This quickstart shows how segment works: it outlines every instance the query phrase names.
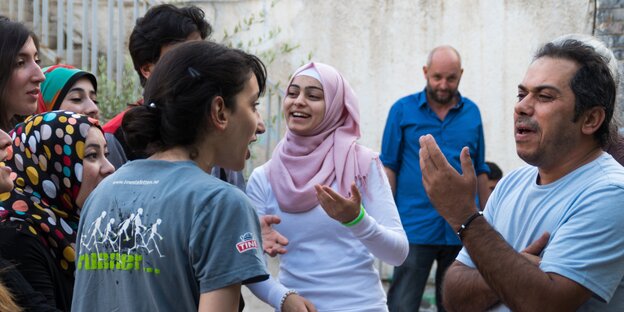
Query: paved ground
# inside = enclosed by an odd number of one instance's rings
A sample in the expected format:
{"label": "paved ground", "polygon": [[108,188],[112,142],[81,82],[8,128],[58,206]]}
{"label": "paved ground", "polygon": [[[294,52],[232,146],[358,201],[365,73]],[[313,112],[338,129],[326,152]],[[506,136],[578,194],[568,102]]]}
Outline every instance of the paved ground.
{"label": "paved ground", "polygon": [[[244,312],[272,312],[274,309],[254,296],[246,287],[243,287],[242,291],[245,302],[245,307]],[[436,312],[437,310],[435,303],[435,290],[433,282],[432,275],[430,275],[429,282],[425,291],[419,312]],[[384,280],[391,278],[392,267],[385,265],[378,267]],[[278,270],[278,260],[272,257],[269,261],[269,270],[274,276]],[[384,282],[384,287],[387,291],[388,286],[388,282]],[[435,273],[435,265],[431,272]]]}

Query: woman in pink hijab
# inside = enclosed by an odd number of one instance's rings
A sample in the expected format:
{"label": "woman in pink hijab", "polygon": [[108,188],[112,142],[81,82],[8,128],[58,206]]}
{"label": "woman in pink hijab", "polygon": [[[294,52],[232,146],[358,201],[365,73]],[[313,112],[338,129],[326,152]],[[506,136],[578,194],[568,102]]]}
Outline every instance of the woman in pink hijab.
{"label": "woman in pink hijab", "polygon": [[283,110],[288,130],[276,148],[270,161],[254,170],[248,183],[247,192],[260,215],[277,215],[282,221],[273,227],[289,239],[288,252],[280,256],[279,281],[274,279],[248,285],[254,294],[277,310],[288,311],[300,310],[319,311],[387,311],[385,296],[378,273],[374,266],[374,256],[396,267],[403,262],[408,252],[408,242],[395,205],[389,184],[376,153],[356,143],[360,135],[358,101],[349,84],[335,68],[321,63],[310,63],[298,69],[289,84],[283,104]]}

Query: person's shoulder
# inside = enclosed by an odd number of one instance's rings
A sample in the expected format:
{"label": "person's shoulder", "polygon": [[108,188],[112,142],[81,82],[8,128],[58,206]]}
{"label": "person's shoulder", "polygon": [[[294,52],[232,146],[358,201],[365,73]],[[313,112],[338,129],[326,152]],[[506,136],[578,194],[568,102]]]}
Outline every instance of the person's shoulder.
{"label": "person's shoulder", "polygon": [[[20,225],[14,222],[0,224],[0,252],[5,258],[10,259],[39,258],[43,259],[48,254],[44,247],[36,236],[24,233],[16,228]],[[21,226],[28,226],[24,222]]]}
{"label": "person's shoulder", "polygon": [[264,182],[268,182],[268,178],[267,174],[270,161],[269,159],[269,161],[253,169],[252,172],[249,177],[249,181],[256,180],[258,180],[264,183]]}
{"label": "person's shoulder", "polygon": [[216,178],[205,180],[191,187],[188,191],[188,196],[192,197],[192,202],[197,203],[201,210],[201,206],[220,207],[228,209],[232,206],[247,206],[248,199],[244,192],[235,186]]}
{"label": "person's shoulder", "polygon": [[[175,175],[168,178],[170,182],[166,185],[169,191],[183,201],[188,200],[195,208],[195,215],[198,216],[207,213],[211,213],[215,211],[222,211],[227,210],[232,213],[237,213],[244,209],[252,210],[248,199],[244,192],[236,186],[220,179],[204,171],[198,167],[193,165],[188,166],[180,165]],[[175,177],[184,177],[184,179],[179,178],[176,182]],[[205,209],[205,207],[213,207],[210,209]]]}
{"label": "person's shoulder", "polygon": [[611,155],[605,152],[595,161],[595,170],[593,170],[596,177],[596,182],[600,182],[620,188],[624,189],[624,167],[617,162]]}
{"label": "person's shoulder", "polygon": [[408,95],[404,96],[395,101],[390,108],[389,115],[390,113],[390,118],[402,118],[399,116],[406,115],[412,115],[408,113],[418,109],[422,100],[421,96],[423,92],[419,92]]}
{"label": "person's shoulder", "polygon": [[[222,180],[214,175],[210,172],[206,172],[191,162],[180,162],[173,165],[173,167],[169,168],[171,175],[168,179],[170,183],[182,186],[192,192],[208,193],[223,192],[237,194],[244,194],[237,186]],[[185,178],[176,180],[175,177],[183,177]],[[234,171],[229,171],[229,173],[234,173]]]}
{"label": "person's shoulder", "polygon": [[173,174],[181,176],[182,174],[195,175],[210,175],[199,168],[194,162],[189,160],[185,161],[172,161],[148,159],[136,159],[128,162],[123,171],[121,169],[116,172],[126,172],[134,175],[138,172],[144,171],[156,174],[162,174],[164,175]]}
{"label": "person's shoulder", "polygon": [[209,173],[205,172],[197,167],[189,166],[187,167],[183,167],[179,174],[180,176],[184,175],[185,180],[189,181],[187,186],[190,191],[195,191],[203,193],[219,193],[221,192],[238,194],[243,192],[239,188],[232,184],[222,180],[220,178],[216,177]]}
{"label": "person's shoulder", "polygon": [[268,170],[268,168],[271,162],[271,160],[268,160],[268,161],[261,165],[256,167],[252,170],[252,174],[256,173],[257,174],[265,174]]}
{"label": "person's shoulder", "polygon": [[17,228],[18,224],[14,222],[10,221],[6,221],[0,224],[0,245],[23,243],[28,243],[35,238],[33,237],[24,234],[18,231]]}
{"label": "person's shoulder", "polygon": [[125,187],[136,187],[134,186],[162,188],[173,194],[180,193],[185,193],[210,189],[221,184],[229,185],[212,176],[211,174],[205,172],[192,161],[179,161],[173,162],[160,160],[141,159],[130,161],[106,178],[98,185],[96,190],[103,189]]}
{"label": "person's shoulder", "polygon": [[170,176],[167,183],[160,187],[168,194],[168,198],[173,202],[186,203],[191,209],[195,218],[202,218],[215,213],[219,214],[224,213],[239,213],[251,206],[245,193],[236,186],[222,180],[202,171],[199,172],[187,169],[181,171],[176,177],[185,177],[173,182],[173,177]]}
{"label": "person's shoulder", "polygon": [[402,97],[395,101],[394,105],[398,105],[400,106],[412,104],[418,104],[421,100],[422,97],[425,96],[424,91],[420,91],[418,92],[406,95]]}
{"label": "person's shoulder", "polygon": [[375,160],[379,161],[379,159],[380,153],[370,148],[359,143],[358,144],[357,142],[356,147],[358,154],[365,155],[375,162]]}
{"label": "person's shoulder", "polygon": [[[211,181],[205,181],[195,186],[190,190],[189,195],[191,198],[191,202],[194,207],[194,214],[196,218],[203,219],[203,216],[217,215],[218,216],[232,215],[240,217],[250,213],[254,213],[254,208],[246,194],[240,188],[216,178],[211,177]],[[210,207],[209,210],[205,208]]]}

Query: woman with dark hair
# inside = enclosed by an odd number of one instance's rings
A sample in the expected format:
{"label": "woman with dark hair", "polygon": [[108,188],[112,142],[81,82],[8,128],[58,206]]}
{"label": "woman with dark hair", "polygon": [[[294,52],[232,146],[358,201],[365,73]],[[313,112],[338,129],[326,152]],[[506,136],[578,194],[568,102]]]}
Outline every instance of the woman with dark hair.
{"label": "woman with dark hair", "polygon": [[278,310],[285,311],[304,311],[313,309],[312,304],[320,311],[387,311],[386,296],[374,265],[374,256],[392,265],[399,265],[407,258],[408,242],[400,220],[390,187],[377,153],[357,143],[360,133],[358,99],[346,79],[333,67],[320,63],[309,63],[296,70],[289,84],[282,106],[287,129],[285,136],[276,147],[271,160],[253,171],[246,190],[260,215],[276,215],[282,221],[273,227],[288,239],[288,252],[280,256],[279,282],[273,279],[249,285],[254,294]]}
{"label": "woman with dark hair", "polygon": [[241,284],[260,281],[268,277],[263,261],[258,217],[247,197],[239,189],[210,175],[211,168],[216,165],[240,171],[244,166],[249,144],[256,139],[258,97],[263,93],[266,76],[264,65],[254,56],[210,42],[195,41],[180,44],[162,57],[147,82],[144,94],[145,104],[131,109],[125,115],[122,124],[130,146],[139,152],[147,154],[149,158],[129,162],[98,186],[87,202],[80,221],[76,281],[73,309],[77,311],[103,310],[148,311],[237,311]]}
{"label": "woman with dark hair", "polygon": [[37,101],[40,91],[39,85],[45,78],[39,66],[39,60],[38,51],[39,47],[37,37],[22,24],[18,22],[14,22],[0,16],[0,61],[0,107],[0,129],[8,131],[17,123],[15,117],[35,114],[37,107]]}
{"label": "woman with dark hair", "polygon": [[15,188],[9,192],[0,194],[0,253],[2,257],[14,263],[17,269],[35,290],[43,294],[47,299],[48,305],[66,311],[70,309],[75,267],[75,252],[76,232],[81,211],[87,197],[101,180],[115,170],[106,159],[106,146],[103,133],[96,120],[76,113],[63,111],[54,111],[28,117],[24,122],[17,125],[11,133],[13,155],[6,161],[6,165],[13,171]]}

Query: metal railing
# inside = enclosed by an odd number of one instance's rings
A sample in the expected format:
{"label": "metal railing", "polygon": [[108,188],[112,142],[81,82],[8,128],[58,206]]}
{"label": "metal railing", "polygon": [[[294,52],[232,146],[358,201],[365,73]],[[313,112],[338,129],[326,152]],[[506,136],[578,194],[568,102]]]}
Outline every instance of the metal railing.
{"label": "metal railing", "polygon": [[[131,31],[134,21],[150,7],[163,1],[148,0],[3,0],[0,4],[0,13],[14,20],[20,21],[32,29],[40,39],[41,53],[46,63],[67,63],[88,70],[97,75],[99,57],[104,56],[108,65],[106,75],[120,86],[127,47],[126,39]],[[102,44],[105,48],[105,54],[99,49]],[[76,49],[80,49],[80,53],[76,53]]]}
{"label": "metal railing", "polygon": [[[40,52],[45,65],[64,63],[88,70],[98,76],[98,61],[103,57],[107,63],[105,77],[116,82],[117,93],[120,93],[124,61],[127,54],[127,39],[137,18],[143,15],[151,6],[169,1],[153,0],[1,0],[0,5],[0,14],[21,22],[33,30],[40,40]],[[252,145],[252,158],[248,160],[245,171],[246,177],[256,167],[270,159],[274,148],[281,138],[284,132],[282,121],[281,105],[284,94],[273,82],[267,80],[267,91],[261,100],[260,112],[264,119],[266,129],[266,133],[258,137],[258,141]]]}

